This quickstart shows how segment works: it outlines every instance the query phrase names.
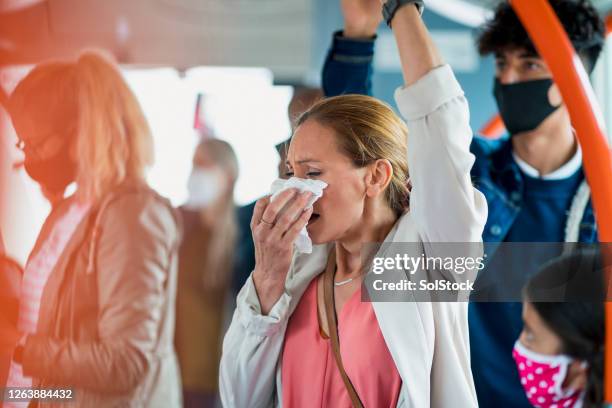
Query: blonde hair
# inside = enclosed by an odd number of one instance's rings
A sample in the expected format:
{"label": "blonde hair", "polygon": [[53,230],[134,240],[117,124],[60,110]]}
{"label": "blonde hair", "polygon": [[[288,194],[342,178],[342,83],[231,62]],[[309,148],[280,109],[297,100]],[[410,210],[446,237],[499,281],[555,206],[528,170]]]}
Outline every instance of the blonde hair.
{"label": "blonde hair", "polygon": [[135,96],[123,78],[116,65],[97,52],[89,51],[81,54],[76,61],[60,62],[56,61],[39,64],[18,84],[10,99],[10,110],[14,120],[34,120],[49,127],[53,131],[67,138],[76,136],[78,198],[89,201],[97,201],[114,188],[129,179],[144,180],[145,168],[153,163],[153,142],[149,126]]}
{"label": "blonde hair", "polygon": [[297,127],[308,120],[313,120],[322,125],[328,127],[334,131],[340,148],[352,161],[356,167],[364,167],[380,159],[384,159],[390,162],[393,172],[391,181],[385,192],[385,199],[391,208],[399,215],[407,208],[409,191],[408,186],[407,142],[408,131],[406,125],[394,112],[390,106],[372,97],[360,95],[344,95],[323,99],[316,103],[297,120]]}

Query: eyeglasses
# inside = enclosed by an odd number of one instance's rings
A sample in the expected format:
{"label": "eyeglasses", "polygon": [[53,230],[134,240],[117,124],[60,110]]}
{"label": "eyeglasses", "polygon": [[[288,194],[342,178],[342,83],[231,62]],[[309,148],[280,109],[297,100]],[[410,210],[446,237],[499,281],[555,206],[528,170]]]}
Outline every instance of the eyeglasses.
{"label": "eyeglasses", "polygon": [[18,137],[18,141],[15,143],[15,147],[20,150],[24,154],[36,157],[40,157],[40,153],[39,150],[41,146],[39,143],[38,145],[31,143],[27,143],[23,140],[19,138]]}
{"label": "eyeglasses", "polygon": [[48,140],[52,140],[52,138],[44,138],[41,142],[40,138],[35,144],[33,141],[26,143],[23,139],[19,138],[15,144],[15,147],[24,153],[26,150],[30,153],[39,154],[38,149],[39,150],[43,147],[48,144]]}
{"label": "eyeglasses", "polygon": [[49,151],[56,152],[64,146],[65,142],[64,138],[59,137],[55,134],[49,134],[42,138],[38,138],[35,140],[30,140],[26,143],[23,139],[19,138],[15,144],[16,148],[25,153],[34,155],[40,157],[43,151],[49,153]]}

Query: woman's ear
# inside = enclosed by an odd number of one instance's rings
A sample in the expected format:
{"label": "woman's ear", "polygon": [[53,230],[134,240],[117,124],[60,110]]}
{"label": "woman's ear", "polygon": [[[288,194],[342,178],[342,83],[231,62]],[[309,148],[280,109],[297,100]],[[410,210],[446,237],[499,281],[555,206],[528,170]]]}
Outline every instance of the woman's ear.
{"label": "woman's ear", "polygon": [[580,391],[586,388],[588,373],[588,365],[584,361],[574,360],[569,366],[567,375],[563,385],[563,390],[572,389],[570,390]]}
{"label": "woman's ear", "polygon": [[366,195],[369,197],[375,197],[385,191],[392,179],[393,175],[393,169],[391,163],[385,159],[379,159],[368,166],[368,176],[366,179]]}

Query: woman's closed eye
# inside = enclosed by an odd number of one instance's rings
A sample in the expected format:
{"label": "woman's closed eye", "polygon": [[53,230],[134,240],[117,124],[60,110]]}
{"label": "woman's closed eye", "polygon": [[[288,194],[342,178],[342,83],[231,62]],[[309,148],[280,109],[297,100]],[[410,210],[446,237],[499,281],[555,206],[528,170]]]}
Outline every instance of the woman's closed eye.
{"label": "woman's closed eye", "polygon": [[[318,171],[310,171],[305,174],[306,177],[317,177],[321,176],[322,172]],[[286,176],[284,177],[292,177],[296,174],[291,170],[287,170],[284,175]]]}

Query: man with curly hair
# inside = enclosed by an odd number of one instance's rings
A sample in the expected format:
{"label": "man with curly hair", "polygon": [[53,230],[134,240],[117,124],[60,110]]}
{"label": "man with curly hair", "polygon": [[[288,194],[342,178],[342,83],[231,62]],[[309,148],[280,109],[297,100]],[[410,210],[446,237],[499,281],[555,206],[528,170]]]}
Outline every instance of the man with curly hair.
{"label": "man with curly hair", "polygon": [[[496,67],[493,90],[499,111],[508,131],[508,136],[496,141],[475,137],[470,148],[476,159],[472,172],[474,184],[487,196],[489,215],[483,235],[484,242],[575,242],[592,243],[598,240],[589,188],[584,176],[581,152],[565,103],[546,63],[539,55],[523,26],[508,2],[503,2],[496,8],[494,16],[482,29],[476,42],[481,55],[495,55]],[[522,305],[518,302],[470,303],[470,332],[472,367],[480,406],[529,407],[512,356],[512,348],[522,329]],[[322,83],[326,97],[347,93],[371,93],[372,64],[376,34],[380,21],[376,4],[380,0],[342,0],[342,6],[345,23],[344,30],[336,32],[323,69]],[[593,6],[587,0],[550,0],[551,5],[565,29],[587,72],[592,72],[604,43],[604,24]],[[535,269],[526,259],[504,260],[527,263],[523,266],[512,270],[526,271]],[[495,267],[486,271],[495,277]]]}

